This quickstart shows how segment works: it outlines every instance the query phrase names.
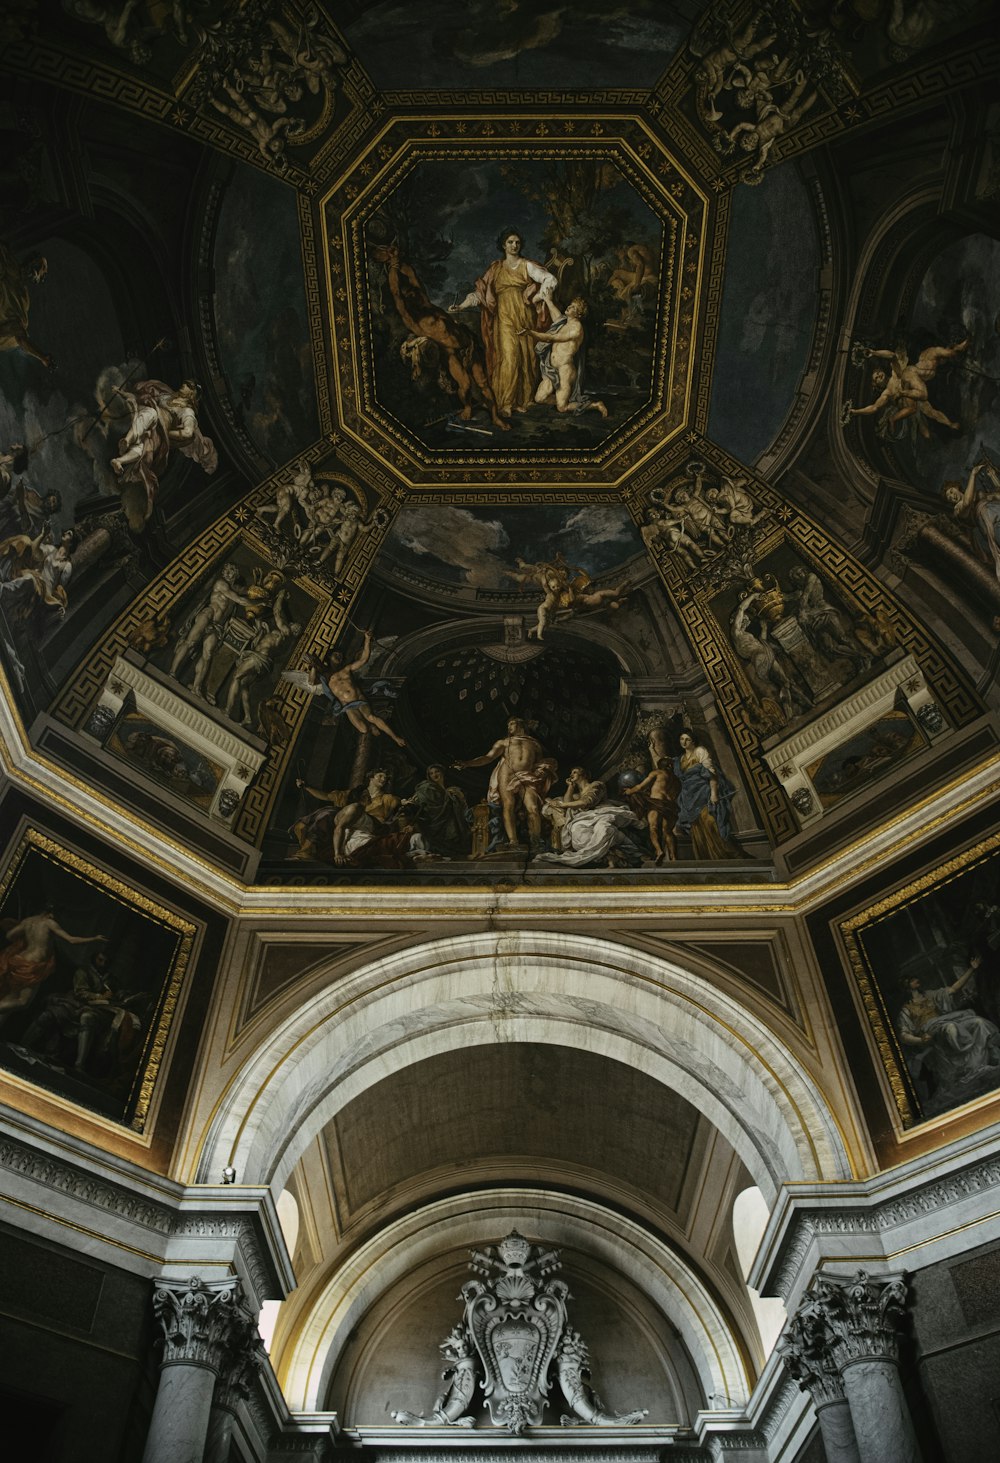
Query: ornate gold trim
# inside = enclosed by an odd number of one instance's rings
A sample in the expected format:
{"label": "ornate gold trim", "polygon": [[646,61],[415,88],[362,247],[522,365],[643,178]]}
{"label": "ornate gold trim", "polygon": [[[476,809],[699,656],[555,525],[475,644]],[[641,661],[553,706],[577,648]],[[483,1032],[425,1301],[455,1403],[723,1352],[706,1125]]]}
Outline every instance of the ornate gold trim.
{"label": "ornate gold trim", "polygon": [[[172,931],[178,941],[159,994],[159,1008],[155,1024],[146,1043],[145,1065],[138,1070],[124,1105],[126,1112],[132,1107],[132,1116],[126,1125],[138,1133],[144,1132],[155,1088],[163,1062],[168,1037],[177,1008],[183,980],[189,963],[198,926],[180,916],[35,828],[28,826],[0,874],[0,907],[4,903],[30,852],[34,851],[55,865],[71,870],[77,877],[98,887],[109,897]],[[64,1094],[58,1094],[61,1100],[80,1107]]]}
{"label": "ornate gold trim", "polygon": [[863,942],[863,932],[905,908],[930,892],[936,892],[989,858],[1000,849],[999,831],[882,898],[855,915],[839,922],[838,928],[860,999],[900,1121],[905,1129],[927,1122],[951,1121],[967,1104],[926,1119],[920,1113],[919,1104],[881,987]]}

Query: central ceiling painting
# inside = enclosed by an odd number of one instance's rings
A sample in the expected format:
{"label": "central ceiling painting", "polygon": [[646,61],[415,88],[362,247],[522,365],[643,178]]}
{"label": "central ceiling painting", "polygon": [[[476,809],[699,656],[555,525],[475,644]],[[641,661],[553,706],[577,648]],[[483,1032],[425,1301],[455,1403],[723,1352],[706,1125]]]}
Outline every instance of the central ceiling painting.
{"label": "central ceiling painting", "polygon": [[500,481],[534,487],[569,481],[611,486],[683,426],[689,408],[704,200],[645,130],[592,119],[562,123],[557,137],[544,121],[444,121],[412,138],[402,122],[330,196],[325,204],[335,392],[341,423],[412,488]]}

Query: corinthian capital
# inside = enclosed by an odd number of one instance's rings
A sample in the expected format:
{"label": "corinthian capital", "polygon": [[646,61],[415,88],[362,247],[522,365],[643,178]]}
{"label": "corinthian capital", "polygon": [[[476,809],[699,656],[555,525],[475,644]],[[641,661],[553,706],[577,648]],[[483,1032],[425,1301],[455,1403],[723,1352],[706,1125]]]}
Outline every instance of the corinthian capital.
{"label": "corinthian capital", "polygon": [[838,1371],[853,1362],[867,1359],[896,1360],[898,1356],[898,1333],[906,1303],[906,1282],[899,1276],[882,1282],[874,1280],[863,1270],[859,1270],[853,1280],[838,1283],[822,1277],[816,1280],[801,1305],[793,1323],[793,1334],[803,1342],[808,1356],[828,1355]]}
{"label": "corinthian capital", "polygon": [[259,1354],[260,1341],[255,1318],[244,1302],[242,1288],[238,1280],[205,1281],[198,1276],[186,1281],[160,1279],[155,1282],[153,1308],[164,1334],[163,1364],[186,1363],[205,1366],[226,1379],[244,1375]]}
{"label": "corinthian capital", "polygon": [[778,1341],[777,1350],[787,1370],[803,1391],[808,1391],[816,1408],[842,1400],[844,1392],[839,1372],[825,1337],[818,1340],[804,1330],[796,1316],[786,1334]]}

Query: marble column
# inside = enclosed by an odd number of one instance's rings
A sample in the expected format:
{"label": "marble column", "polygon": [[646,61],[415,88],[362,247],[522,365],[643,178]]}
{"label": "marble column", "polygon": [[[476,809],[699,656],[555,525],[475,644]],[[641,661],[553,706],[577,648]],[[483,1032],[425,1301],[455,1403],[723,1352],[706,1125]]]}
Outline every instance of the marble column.
{"label": "marble column", "polygon": [[906,1285],[901,1276],[875,1281],[863,1270],[848,1282],[834,1282],[822,1277],[815,1281],[795,1316],[794,1333],[804,1342],[810,1360],[822,1359],[840,1378],[850,1412],[856,1446],[855,1457],[862,1463],[922,1463],[922,1456],[899,1372],[898,1335],[906,1304]]}
{"label": "marble column", "polygon": [[159,1384],[142,1463],[204,1463],[214,1397],[220,1377],[227,1383],[244,1358],[259,1344],[255,1319],[244,1303],[239,1280],[206,1281],[195,1276],[188,1281],[156,1280],[153,1301],[154,1311],[163,1331],[164,1347]]}
{"label": "marble column", "polygon": [[809,1391],[817,1416],[828,1463],[861,1463],[849,1405],[839,1373],[825,1344],[815,1347],[813,1336],[804,1329],[796,1316],[778,1344],[778,1351],[787,1369],[803,1391]]}

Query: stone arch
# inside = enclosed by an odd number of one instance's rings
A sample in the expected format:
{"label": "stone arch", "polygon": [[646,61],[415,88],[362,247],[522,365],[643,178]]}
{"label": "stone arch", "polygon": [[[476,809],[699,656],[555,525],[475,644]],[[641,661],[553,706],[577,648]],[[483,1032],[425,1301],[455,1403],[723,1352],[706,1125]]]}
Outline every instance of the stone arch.
{"label": "stone arch", "polygon": [[381,959],[320,990],[269,1034],[229,1083],[200,1142],[199,1182],[232,1162],[244,1183],[267,1183],[279,1190],[310,1141],[353,1097],[403,1065],[463,1046],[514,1040],[584,1047],[636,1066],[693,1102],[734,1148],[771,1205],[785,1180],[814,1181],[851,1177],[850,1163],[837,1123],[810,1074],[765,1022],[727,995],[673,961],[592,937],[533,931],[466,935],[430,942]]}
{"label": "stone arch", "polygon": [[532,1239],[571,1247],[626,1273],[677,1331],[709,1405],[739,1407],[747,1400],[753,1382],[732,1324],[694,1269],[671,1248],[642,1227],[590,1200],[505,1188],[456,1196],[425,1206],[387,1226],[351,1254],[312,1299],[278,1361],[279,1380],[291,1410],[321,1410],[339,1355],[338,1339],[347,1336],[377,1300],[400,1284],[424,1262],[449,1250],[488,1243],[530,1217]]}

